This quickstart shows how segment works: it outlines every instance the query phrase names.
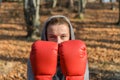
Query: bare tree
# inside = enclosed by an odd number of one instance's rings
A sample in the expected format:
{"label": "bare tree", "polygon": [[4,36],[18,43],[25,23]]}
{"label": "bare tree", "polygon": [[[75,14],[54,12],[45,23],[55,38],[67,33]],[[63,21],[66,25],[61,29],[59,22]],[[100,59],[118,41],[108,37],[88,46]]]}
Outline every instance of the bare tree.
{"label": "bare tree", "polygon": [[51,7],[55,8],[57,4],[57,0],[53,0],[53,6]]}
{"label": "bare tree", "polygon": [[120,0],[119,1],[119,20],[118,21],[120,25]]}
{"label": "bare tree", "polygon": [[59,7],[61,10],[62,6],[62,0],[57,1],[59,0],[53,0],[52,8],[55,8],[58,2],[59,3]]}
{"label": "bare tree", "polygon": [[[114,10],[115,8],[114,2],[117,0],[110,0],[107,2],[110,2],[111,6],[111,10]],[[101,0],[100,1],[100,3],[103,3],[105,1]]]}
{"label": "bare tree", "polygon": [[35,33],[39,31],[40,22],[39,19],[40,18],[39,14],[39,10],[40,0],[23,0],[24,2],[24,15],[27,28],[27,36],[25,37],[30,37],[33,38],[31,37],[37,35]]}
{"label": "bare tree", "polygon": [[70,8],[73,8],[74,6],[74,1],[72,0],[70,0]]}
{"label": "bare tree", "polygon": [[114,10],[115,8],[114,2],[116,1],[110,0],[111,6],[111,10]]}
{"label": "bare tree", "polygon": [[84,11],[86,4],[86,0],[78,0],[78,17],[82,19],[84,16]]}
{"label": "bare tree", "polygon": [[118,25],[120,25],[120,0],[119,1],[119,18],[117,24]]}

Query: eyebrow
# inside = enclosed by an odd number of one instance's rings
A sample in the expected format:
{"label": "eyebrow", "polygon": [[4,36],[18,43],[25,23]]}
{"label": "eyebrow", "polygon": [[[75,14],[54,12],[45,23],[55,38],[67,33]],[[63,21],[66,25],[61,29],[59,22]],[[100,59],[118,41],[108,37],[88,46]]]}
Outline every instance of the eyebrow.
{"label": "eyebrow", "polygon": [[49,33],[48,35],[55,35],[50,33]]}
{"label": "eyebrow", "polygon": [[50,36],[55,36],[57,35],[51,34],[47,34]]}

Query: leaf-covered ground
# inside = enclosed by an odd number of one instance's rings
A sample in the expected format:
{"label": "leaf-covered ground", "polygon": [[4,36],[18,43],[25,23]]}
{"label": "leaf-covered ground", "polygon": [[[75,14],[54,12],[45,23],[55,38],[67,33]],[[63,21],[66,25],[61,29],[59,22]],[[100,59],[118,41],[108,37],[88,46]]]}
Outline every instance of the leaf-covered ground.
{"label": "leaf-covered ground", "polygon": [[[88,59],[90,72],[90,80],[120,80],[120,26],[115,25],[115,24],[118,20],[118,8],[115,10],[110,10],[110,5],[105,4],[104,6],[100,4],[96,3],[89,3],[86,10],[85,11],[85,16],[83,20],[81,20],[75,17],[76,13],[71,11],[71,12],[66,9],[59,10],[55,9],[50,13],[52,14],[45,14],[49,10],[42,8],[41,16],[40,20],[42,24],[48,17],[52,15],[61,14],[65,15],[70,18],[71,21],[75,31],[76,39],[79,39],[84,40],[87,46]],[[27,66],[27,60],[28,60],[31,47],[31,45],[33,42],[26,39],[24,37],[26,34],[24,19],[23,14],[23,9],[22,4],[14,3],[5,3],[5,2],[0,5],[0,80],[27,80],[27,74],[26,76]]]}

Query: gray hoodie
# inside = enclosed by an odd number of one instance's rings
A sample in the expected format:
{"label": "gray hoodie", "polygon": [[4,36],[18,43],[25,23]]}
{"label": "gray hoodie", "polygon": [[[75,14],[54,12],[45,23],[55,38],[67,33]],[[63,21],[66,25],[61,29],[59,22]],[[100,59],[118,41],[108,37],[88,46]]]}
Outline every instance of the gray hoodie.
{"label": "gray hoodie", "polygon": [[[73,40],[75,39],[75,37],[74,33],[73,28],[68,18],[64,16],[60,15],[55,15],[57,16],[53,16],[48,19],[44,24],[41,36],[41,40],[46,40],[46,33],[45,35],[46,31],[45,33],[46,29],[46,25],[52,18],[61,17],[63,18],[69,23],[70,27],[70,39]],[[61,71],[60,67],[59,60],[58,61],[57,70],[55,76],[54,74],[53,80],[65,80],[65,79]],[[28,66],[27,70],[27,74],[28,80],[34,80],[34,76],[32,70],[30,62],[30,60],[28,60],[28,62],[27,66]],[[89,73],[88,64],[87,62],[86,70],[84,78],[84,80],[89,80]]]}

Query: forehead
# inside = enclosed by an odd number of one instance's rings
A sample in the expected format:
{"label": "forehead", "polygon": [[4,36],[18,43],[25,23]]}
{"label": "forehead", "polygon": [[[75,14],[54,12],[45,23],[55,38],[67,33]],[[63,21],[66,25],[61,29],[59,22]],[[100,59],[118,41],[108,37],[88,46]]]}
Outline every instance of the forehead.
{"label": "forehead", "polygon": [[69,26],[66,24],[56,24],[54,25],[49,25],[47,29],[47,33],[50,34],[56,34],[69,33]]}

